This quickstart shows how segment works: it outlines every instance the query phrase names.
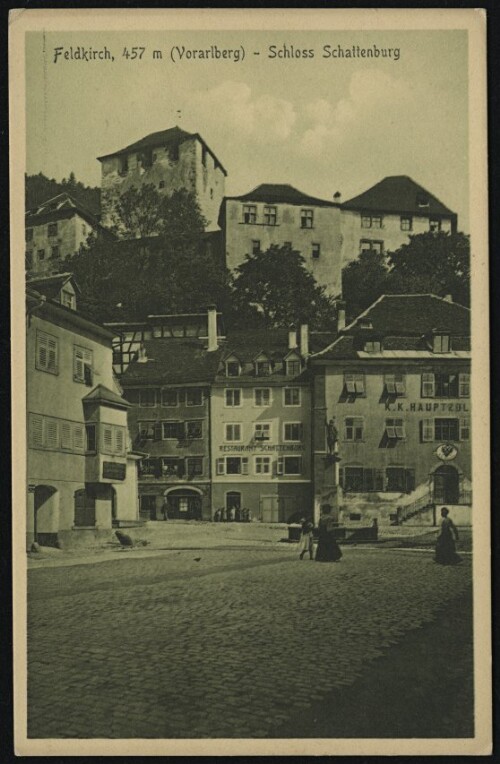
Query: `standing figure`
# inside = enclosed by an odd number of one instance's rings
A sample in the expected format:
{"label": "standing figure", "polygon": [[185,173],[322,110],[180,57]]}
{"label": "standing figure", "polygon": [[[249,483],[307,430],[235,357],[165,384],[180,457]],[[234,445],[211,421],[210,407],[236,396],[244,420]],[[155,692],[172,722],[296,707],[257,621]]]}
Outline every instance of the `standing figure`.
{"label": "standing figure", "polygon": [[449,511],[445,506],[441,510],[441,525],[436,544],[435,553],[435,561],[440,564],[445,565],[453,565],[461,562],[461,558],[456,552],[455,541],[458,541],[458,532],[456,527],[452,520],[448,517]]}
{"label": "standing figure", "polygon": [[321,514],[318,526],[318,544],[316,554],[316,561],[325,562],[332,562],[339,561],[342,556],[342,552],[335,538],[333,520],[330,515],[331,509],[331,505],[322,505]]}
{"label": "standing figure", "polygon": [[226,520],[226,511],[224,507],[221,507],[219,511],[220,511],[220,522],[225,522]]}
{"label": "standing figure", "polygon": [[329,454],[333,455],[335,452],[336,445],[338,441],[338,433],[337,429],[335,425],[335,419],[333,418],[326,422],[327,438],[327,443]]}
{"label": "standing figure", "polygon": [[313,559],[313,525],[311,521],[301,517],[301,535],[298,548],[299,554],[299,558],[302,560],[307,551],[311,560]]}
{"label": "standing figure", "polygon": [[235,518],[235,508],[233,505],[228,512],[228,521],[230,522],[234,522]]}

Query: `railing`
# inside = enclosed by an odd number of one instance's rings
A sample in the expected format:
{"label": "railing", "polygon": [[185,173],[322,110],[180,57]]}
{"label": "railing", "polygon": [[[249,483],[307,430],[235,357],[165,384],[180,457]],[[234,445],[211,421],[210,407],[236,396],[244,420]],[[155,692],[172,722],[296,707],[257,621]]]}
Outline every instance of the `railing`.
{"label": "railing", "polygon": [[431,493],[427,493],[408,505],[398,507],[397,512],[397,524],[399,525],[427,509],[433,505],[430,494]]}

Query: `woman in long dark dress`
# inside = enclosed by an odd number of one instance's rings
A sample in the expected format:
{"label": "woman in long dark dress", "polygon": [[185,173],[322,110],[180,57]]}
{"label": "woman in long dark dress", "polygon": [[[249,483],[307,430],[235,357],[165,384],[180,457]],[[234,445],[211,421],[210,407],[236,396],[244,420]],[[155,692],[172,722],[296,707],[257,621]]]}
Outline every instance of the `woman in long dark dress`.
{"label": "woman in long dark dress", "polygon": [[332,562],[339,561],[342,556],[341,550],[334,536],[334,525],[333,520],[330,515],[331,509],[330,505],[323,505],[321,514],[318,525],[318,543],[315,560],[322,562]]}
{"label": "woman in long dark dress", "polygon": [[455,525],[449,516],[449,511],[446,507],[442,507],[441,512],[442,519],[440,531],[437,540],[435,551],[435,561],[440,564],[445,565],[453,565],[461,562],[461,558],[456,552],[455,541],[458,541],[458,532]]}

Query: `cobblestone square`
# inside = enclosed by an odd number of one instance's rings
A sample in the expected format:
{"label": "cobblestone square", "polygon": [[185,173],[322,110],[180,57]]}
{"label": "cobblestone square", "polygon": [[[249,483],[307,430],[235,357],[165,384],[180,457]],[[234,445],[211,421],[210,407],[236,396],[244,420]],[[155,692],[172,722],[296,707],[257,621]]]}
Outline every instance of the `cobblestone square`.
{"label": "cobblestone square", "polygon": [[[377,737],[377,730],[367,728],[363,705],[380,688],[375,705],[384,706],[386,692],[392,694],[391,705],[412,703],[416,737],[441,736],[444,729],[429,730],[418,726],[419,707],[425,720],[425,708],[452,699],[458,707],[446,707],[448,737],[472,736],[472,661],[470,597],[471,565],[468,555],[458,567],[440,567],[433,562],[431,550],[345,548],[341,563],[323,565],[297,558],[293,545],[270,544],[266,546],[155,550],[151,554],[133,552],[89,564],[29,570],[28,735],[35,738],[261,738],[314,736],[316,723],[323,736],[349,736],[352,732]],[[459,661],[450,652],[450,665],[434,677],[424,676],[419,690],[419,662],[438,648],[430,629],[453,611],[459,615],[444,626],[452,642],[459,640]],[[338,728],[345,697],[345,709],[354,707],[360,723],[352,722],[344,734]],[[404,671],[411,681],[413,696],[405,699]],[[444,675],[462,689],[455,694],[443,682]],[[391,661],[398,651],[397,673],[391,681]]]}

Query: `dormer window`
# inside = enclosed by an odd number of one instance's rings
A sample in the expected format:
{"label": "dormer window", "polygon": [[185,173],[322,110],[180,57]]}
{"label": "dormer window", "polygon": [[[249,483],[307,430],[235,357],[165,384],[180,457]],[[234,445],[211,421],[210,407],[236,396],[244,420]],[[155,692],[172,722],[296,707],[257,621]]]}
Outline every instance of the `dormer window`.
{"label": "dormer window", "polygon": [[297,358],[293,358],[286,361],[286,372],[287,376],[298,376],[301,372],[301,360]]}
{"label": "dormer window", "polygon": [[359,318],[358,323],[359,327],[363,329],[372,329],[373,325],[371,320],[367,318]]}
{"label": "dormer window", "polygon": [[364,351],[369,353],[380,352],[382,348],[380,340],[369,340],[364,342]]}
{"label": "dormer window", "polygon": [[417,206],[420,208],[424,208],[429,207],[429,197],[425,194],[418,194],[417,197]]}
{"label": "dormer window", "polygon": [[433,334],[433,353],[446,353],[450,351],[450,335],[444,334]]}
{"label": "dormer window", "polygon": [[226,363],[226,377],[238,377],[241,372],[241,368],[240,364],[238,360],[227,360]]}
{"label": "dormer window", "polygon": [[255,372],[256,376],[268,376],[271,374],[272,370],[271,362],[266,359],[262,359],[255,362]]}

